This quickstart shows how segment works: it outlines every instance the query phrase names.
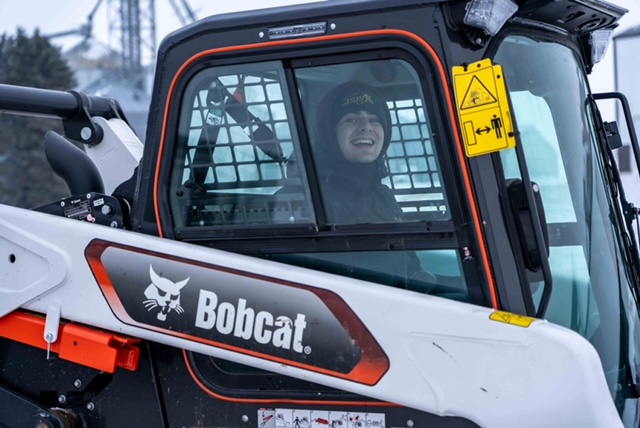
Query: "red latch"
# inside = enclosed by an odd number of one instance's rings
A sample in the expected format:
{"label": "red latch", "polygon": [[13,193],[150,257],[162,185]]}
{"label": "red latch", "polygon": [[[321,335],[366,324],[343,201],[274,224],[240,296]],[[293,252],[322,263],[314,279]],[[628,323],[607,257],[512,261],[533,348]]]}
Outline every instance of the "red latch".
{"label": "red latch", "polygon": [[[141,340],[117,335],[110,332],[71,323],[61,323],[57,340],[51,344],[50,351],[58,354],[59,358],[113,374],[118,367],[132,371],[137,370],[139,361],[140,349],[136,344]],[[16,311],[0,319],[0,336],[46,350],[48,345],[44,338],[45,318],[39,315]]]}

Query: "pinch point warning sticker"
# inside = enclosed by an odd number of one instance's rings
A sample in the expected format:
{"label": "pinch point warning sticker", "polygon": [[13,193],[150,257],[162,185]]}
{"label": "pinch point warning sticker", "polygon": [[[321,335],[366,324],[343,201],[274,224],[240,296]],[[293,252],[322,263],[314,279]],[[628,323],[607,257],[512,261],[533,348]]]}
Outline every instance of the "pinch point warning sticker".
{"label": "pinch point warning sticker", "polygon": [[537,319],[531,317],[523,316],[503,311],[495,311],[489,317],[491,320],[514,325],[527,328]]}

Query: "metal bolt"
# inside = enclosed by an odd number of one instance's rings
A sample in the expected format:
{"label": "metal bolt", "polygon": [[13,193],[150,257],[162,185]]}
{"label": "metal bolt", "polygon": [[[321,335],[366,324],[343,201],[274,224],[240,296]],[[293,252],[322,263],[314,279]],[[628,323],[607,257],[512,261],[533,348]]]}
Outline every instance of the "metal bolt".
{"label": "metal bolt", "polygon": [[539,190],[540,190],[538,185],[534,183],[532,186],[532,190],[535,192],[539,192]]}
{"label": "metal bolt", "polygon": [[74,387],[78,389],[81,388],[82,384],[81,380],[79,379],[75,379],[73,383]]}
{"label": "metal bolt", "polygon": [[61,207],[64,207],[65,206],[65,202],[63,201],[61,201],[60,204]]}
{"label": "metal bolt", "polygon": [[483,39],[479,37],[475,39],[476,44],[480,45],[483,44]]}
{"label": "metal bolt", "polygon": [[330,27],[333,31],[334,30],[336,29],[336,25],[333,21],[330,26],[329,24],[329,29]]}
{"label": "metal bolt", "polygon": [[62,404],[66,402],[66,396],[64,395],[60,395],[58,398],[58,402]]}
{"label": "metal bolt", "polygon": [[92,411],[93,411],[95,407],[94,403],[90,402],[86,405],[87,410]]}
{"label": "metal bolt", "polygon": [[89,193],[87,193],[86,197],[87,199],[91,199],[91,194]]}
{"label": "metal bolt", "polygon": [[242,421],[246,423],[247,421],[248,423],[249,417],[246,415],[242,415],[242,418],[241,416]]}
{"label": "metal bolt", "polygon": [[88,127],[83,127],[80,133],[81,138],[86,141],[88,141],[92,136],[92,130]]}
{"label": "metal bolt", "polygon": [[110,227],[115,228],[119,227],[118,226],[118,223],[116,221],[112,221],[110,224]]}
{"label": "metal bolt", "polygon": [[410,419],[411,420],[407,420],[406,425],[410,428],[414,426],[414,421]]}
{"label": "metal bolt", "polygon": [[51,333],[46,333],[45,338],[46,341],[48,342],[52,342],[53,340],[53,334]]}
{"label": "metal bolt", "polygon": [[259,32],[259,38],[263,38],[265,34],[263,33],[265,32]]}

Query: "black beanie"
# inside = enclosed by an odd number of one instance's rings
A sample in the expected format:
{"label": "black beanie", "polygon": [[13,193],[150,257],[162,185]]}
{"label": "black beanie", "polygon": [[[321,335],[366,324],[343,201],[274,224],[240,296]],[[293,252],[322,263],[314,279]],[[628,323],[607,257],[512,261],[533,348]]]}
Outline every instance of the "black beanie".
{"label": "black beanie", "polygon": [[338,123],[346,114],[361,111],[368,111],[376,115],[380,120],[384,130],[384,142],[381,154],[385,153],[388,148],[391,137],[391,119],[389,110],[386,102],[376,89],[369,85],[359,81],[351,81],[337,86],[326,95],[319,105],[316,117],[316,135],[319,144],[337,144],[335,131]]}

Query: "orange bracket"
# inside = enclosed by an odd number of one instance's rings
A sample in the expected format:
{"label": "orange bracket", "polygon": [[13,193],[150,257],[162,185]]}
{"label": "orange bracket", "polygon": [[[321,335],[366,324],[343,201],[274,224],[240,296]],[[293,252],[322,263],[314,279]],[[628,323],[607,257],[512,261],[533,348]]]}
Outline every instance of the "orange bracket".
{"label": "orange bracket", "polygon": [[[51,352],[58,353],[59,358],[113,374],[118,367],[132,371],[137,370],[140,356],[140,348],[135,346],[141,340],[127,337],[114,335],[110,332],[95,329],[72,323],[61,323],[57,341],[50,344]],[[44,339],[45,317],[17,311],[0,318],[0,336],[18,342],[46,350],[50,346]]]}

